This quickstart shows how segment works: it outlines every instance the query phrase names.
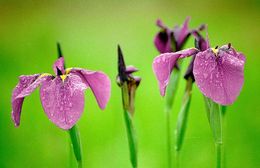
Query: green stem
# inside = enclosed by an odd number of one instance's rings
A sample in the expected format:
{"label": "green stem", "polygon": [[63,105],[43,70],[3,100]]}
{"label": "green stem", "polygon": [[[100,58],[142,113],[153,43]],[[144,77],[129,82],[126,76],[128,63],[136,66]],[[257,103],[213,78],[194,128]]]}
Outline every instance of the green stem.
{"label": "green stem", "polygon": [[223,152],[222,148],[223,150],[222,145],[221,143],[216,143],[216,161],[217,159],[216,167],[218,168],[222,168],[223,166]]}
{"label": "green stem", "polygon": [[214,139],[216,148],[216,167],[218,168],[222,168],[223,164],[223,137],[222,118],[222,114],[223,116],[222,110],[220,105],[214,102],[210,99],[206,97],[205,98],[206,107],[207,111],[207,114],[211,129],[212,129]]}
{"label": "green stem", "polygon": [[129,147],[130,155],[130,160],[133,168],[137,168],[137,163],[138,165],[137,158],[137,142],[136,135],[133,124],[132,116],[134,112],[134,109],[130,107],[130,104],[134,102],[129,102],[130,98],[128,92],[128,88],[127,83],[124,83],[122,87],[122,95],[124,112],[124,116],[126,127],[127,134]]}
{"label": "green stem", "polygon": [[167,133],[166,131],[167,135],[167,147],[168,167],[171,168],[172,166],[172,144],[171,129],[171,116],[170,118],[171,114],[171,110],[170,108],[166,108],[166,129]]}
{"label": "green stem", "polygon": [[[171,112],[174,100],[178,86],[180,75],[180,70],[174,68],[171,74],[170,81],[167,88],[166,93],[166,102],[165,106],[166,120],[166,130],[167,148],[167,152],[168,168],[171,168],[172,166],[172,137],[171,132],[172,134],[171,125]],[[181,67],[181,63],[179,60],[179,67]]]}
{"label": "green stem", "polygon": [[82,152],[81,143],[80,139],[79,130],[78,130],[76,125],[75,125],[69,130],[68,130],[70,137],[71,142],[71,146],[73,150],[75,158],[77,161],[78,168],[82,168]]}
{"label": "green stem", "polygon": [[128,141],[129,144],[130,156],[131,163],[133,168],[137,168],[137,142],[134,129],[131,116],[128,111],[124,111],[124,116],[126,125]]}

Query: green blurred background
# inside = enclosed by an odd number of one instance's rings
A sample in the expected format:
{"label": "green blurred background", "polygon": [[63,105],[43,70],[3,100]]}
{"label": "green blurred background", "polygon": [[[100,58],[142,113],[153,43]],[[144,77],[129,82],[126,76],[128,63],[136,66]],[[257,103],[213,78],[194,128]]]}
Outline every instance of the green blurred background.
{"label": "green blurred background", "polygon": [[[242,91],[236,102],[228,108],[224,126],[225,130],[225,139],[226,167],[233,168],[255,168],[260,167],[260,115],[259,92],[260,49],[259,45],[260,15],[260,0],[205,1],[201,0],[193,1],[186,0],[176,1],[148,0],[138,1],[109,1],[105,0],[97,1],[70,0],[40,1],[27,0],[21,1],[9,0],[0,2],[0,70],[1,74],[0,119],[0,167],[16,168],[21,167],[68,167],[69,151],[68,133],[60,129],[50,122],[44,113],[40,102],[38,90],[25,99],[22,114],[20,128],[15,128],[10,116],[11,110],[11,93],[18,80],[18,75],[45,72],[53,73],[51,67],[57,56],[56,45],[57,40],[61,43],[67,66],[76,66],[94,70],[101,70],[108,74],[112,81],[112,95],[107,107],[104,111],[100,110],[91,91],[86,92],[85,112],[78,123],[82,139],[84,154],[84,167],[99,168],[130,168],[129,154],[121,103],[121,93],[115,82],[115,78],[117,74],[117,58],[116,47],[119,43],[123,50],[127,64],[133,64],[141,70],[136,74],[142,77],[142,81],[136,96],[136,111],[134,119],[139,142],[139,168],[163,168],[167,166],[166,153],[166,139],[164,105],[164,99],[160,96],[157,83],[151,67],[153,59],[158,53],[153,44],[154,35],[159,30],[155,25],[156,18],[160,18],[168,25],[181,24],[187,16],[191,16],[190,28],[194,28],[203,23],[207,23],[209,28],[209,35],[212,46],[221,45],[231,42],[233,46],[246,55],[247,59],[245,70],[245,83]],[[194,84],[194,89],[185,142],[181,156],[181,168],[212,168],[215,164],[215,156],[213,139],[206,116],[203,99],[198,89]],[[173,111],[172,120],[173,128],[176,124],[176,116],[179,109],[185,83],[182,79]],[[190,39],[186,46],[193,46],[193,39]]]}

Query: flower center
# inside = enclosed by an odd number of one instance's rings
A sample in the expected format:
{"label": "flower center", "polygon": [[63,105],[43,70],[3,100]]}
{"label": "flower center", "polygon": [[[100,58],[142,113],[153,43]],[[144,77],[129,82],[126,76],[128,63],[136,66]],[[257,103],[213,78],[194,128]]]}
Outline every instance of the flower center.
{"label": "flower center", "polygon": [[59,75],[63,82],[64,82],[70,72],[72,68],[68,68],[65,70],[65,74]]}
{"label": "flower center", "polygon": [[62,79],[63,83],[67,77],[67,74],[63,74],[65,75],[60,75],[60,78]]}
{"label": "flower center", "polygon": [[215,55],[215,57],[218,57],[218,54],[217,56],[219,49],[218,51],[218,46],[214,47],[216,48],[211,48],[211,49]]}

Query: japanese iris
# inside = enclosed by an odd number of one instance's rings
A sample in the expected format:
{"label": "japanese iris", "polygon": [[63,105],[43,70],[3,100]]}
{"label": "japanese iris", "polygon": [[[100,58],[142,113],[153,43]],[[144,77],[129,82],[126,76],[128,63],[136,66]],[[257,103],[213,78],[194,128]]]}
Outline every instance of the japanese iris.
{"label": "japanese iris", "polygon": [[194,77],[197,84],[201,92],[207,97],[211,98],[215,102],[224,105],[228,105],[233,103],[239,94],[242,88],[244,81],[244,68],[245,58],[243,54],[237,51],[229,44],[223,46],[219,48],[208,48],[204,51],[201,51],[195,48],[188,49],[173,53],[168,53],[162,54],[155,58],[153,64],[153,69],[159,83],[160,91],[161,95],[165,95],[165,89],[168,84],[171,72],[178,59],[179,58],[183,58],[189,56],[195,56],[193,71]]}
{"label": "japanese iris", "polygon": [[78,68],[72,68],[64,69],[64,57],[60,57],[53,65],[53,69],[56,75],[54,76],[47,73],[43,73],[31,75],[23,75],[19,77],[19,82],[13,91],[12,96],[12,118],[16,126],[20,126],[20,119],[23,102],[25,97],[29,95],[38,87],[40,87],[40,97],[41,101],[44,111],[49,119],[56,125],[61,128],[66,130],[72,128],[76,123],[79,119],[84,109],[84,91],[88,88],[90,88],[95,96],[98,104],[101,109],[104,109],[110,97],[111,84],[110,80],[107,75],[102,72],[98,71],[94,71]]}

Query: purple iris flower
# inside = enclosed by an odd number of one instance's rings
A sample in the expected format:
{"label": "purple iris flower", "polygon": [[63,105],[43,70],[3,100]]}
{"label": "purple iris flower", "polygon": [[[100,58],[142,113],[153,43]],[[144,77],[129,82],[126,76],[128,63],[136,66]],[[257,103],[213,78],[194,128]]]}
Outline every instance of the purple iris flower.
{"label": "purple iris flower", "polygon": [[72,68],[64,69],[64,57],[60,57],[53,65],[53,69],[56,75],[56,76],[46,73],[30,75],[23,75],[19,77],[19,82],[13,91],[12,98],[12,118],[16,126],[20,126],[20,119],[22,107],[23,102],[25,97],[29,95],[38,87],[40,87],[40,96],[42,105],[45,112],[48,118],[56,125],[61,128],[66,130],[72,128],[76,123],[79,119],[84,109],[84,92],[87,88],[91,89],[95,96],[98,104],[101,109],[104,109],[110,97],[111,84],[110,80],[107,75],[102,72],[98,71],[94,71],[78,68]]}
{"label": "purple iris flower", "polygon": [[190,32],[188,28],[188,24],[190,19],[190,17],[187,17],[182,26],[183,27],[176,26],[172,29],[171,29],[164,25],[162,21],[158,19],[157,22],[157,26],[161,28],[161,31],[155,35],[154,43],[156,47],[160,53],[172,52],[180,50],[183,46],[188,38],[190,34]]}
{"label": "purple iris flower", "polygon": [[228,105],[233,103],[239,94],[242,88],[244,81],[244,68],[245,58],[243,54],[237,51],[229,44],[223,46],[219,48],[208,48],[203,51],[201,51],[195,48],[188,49],[173,53],[168,53],[162,54],[158,56],[154,59],[153,65],[153,69],[159,83],[160,92],[163,97],[165,94],[165,89],[168,84],[171,72],[176,63],[178,58],[182,58],[194,55],[195,58],[193,68],[193,73],[197,84],[200,90],[205,96],[210,98],[217,103],[224,105]]}

